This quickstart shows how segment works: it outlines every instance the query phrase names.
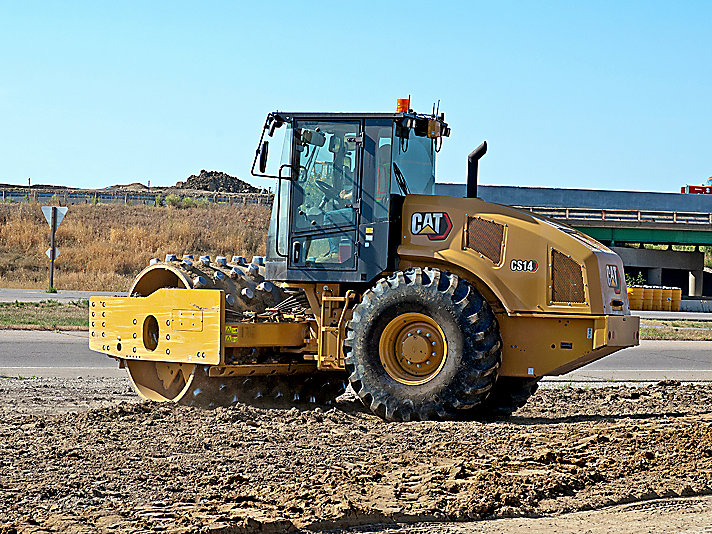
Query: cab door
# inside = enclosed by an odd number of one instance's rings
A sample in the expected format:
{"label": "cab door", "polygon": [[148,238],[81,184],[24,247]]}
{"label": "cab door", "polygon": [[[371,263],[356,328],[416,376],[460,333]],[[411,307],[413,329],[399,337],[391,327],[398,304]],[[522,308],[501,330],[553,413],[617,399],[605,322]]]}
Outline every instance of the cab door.
{"label": "cab door", "polygon": [[297,176],[292,182],[290,209],[289,251],[287,261],[290,280],[303,279],[325,281],[347,280],[358,270],[358,245],[357,232],[360,216],[361,188],[361,170],[363,143],[363,125],[361,120],[313,119],[295,119],[293,145],[293,170]]}

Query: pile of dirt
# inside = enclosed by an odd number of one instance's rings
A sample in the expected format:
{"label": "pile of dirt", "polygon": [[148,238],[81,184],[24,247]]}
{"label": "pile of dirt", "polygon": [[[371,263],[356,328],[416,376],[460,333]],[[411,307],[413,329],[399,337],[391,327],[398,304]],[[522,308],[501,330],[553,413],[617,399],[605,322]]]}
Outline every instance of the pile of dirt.
{"label": "pile of dirt", "polygon": [[201,170],[199,175],[190,175],[185,182],[177,182],[176,188],[216,192],[227,193],[260,193],[264,190],[253,186],[236,177],[231,176],[224,172],[218,171],[211,171]]}
{"label": "pile of dirt", "polygon": [[146,192],[150,191],[151,187],[150,189],[147,185],[137,182],[128,184],[111,186],[106,189],[111,190],[134,191]]}
{"label": "pile of dirt", "polygon": [[[591,389],[542,389],[513,418],[503,421],[386,423],[364,410],[355,398],[342,399],[335,407],[276,409],[242,405],[212,410],[153,403],[111,403],[112,394],[126,394],[125,382],[108,380],[86,384],[95,409],[64,414],[61,407],[81,393],[75,382],[67,394],[53,379],[24,380],[0,379],[0,511],[0,532],[71,531],[270,532],[317,531],[348,528],[360,525],[433,522],[431,532],[447,532],[436,527],[444,522],[510,517],[551,516],[572,511],[598,509],[617,504],[712,493],[712,387],[672,383],[643,387],[610,387]],[[105,384],[105,402],[97,404],[101,384]],[[47,415],[49,397],[58,411]],[[44,399],[36,413],[31,412],[36,399]]]}

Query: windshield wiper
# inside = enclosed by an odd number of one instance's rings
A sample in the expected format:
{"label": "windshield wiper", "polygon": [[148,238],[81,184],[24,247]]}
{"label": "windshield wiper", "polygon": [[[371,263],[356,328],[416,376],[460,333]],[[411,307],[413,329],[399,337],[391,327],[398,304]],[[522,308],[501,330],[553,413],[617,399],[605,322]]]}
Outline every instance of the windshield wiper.
{"label": "windshield wiper", "polygon": [[396,182],[404,195],[408,195],[409,193],[408,187],[404,176],[397,164],[397,163],[393,162],[393,168],[396,180]]}

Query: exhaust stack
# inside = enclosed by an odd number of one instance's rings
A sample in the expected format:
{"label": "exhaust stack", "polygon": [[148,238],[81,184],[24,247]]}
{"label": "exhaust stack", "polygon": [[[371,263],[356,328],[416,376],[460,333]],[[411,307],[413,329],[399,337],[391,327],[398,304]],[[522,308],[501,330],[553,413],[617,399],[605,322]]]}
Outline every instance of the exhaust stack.
{"label": "exhaust stack", "polygon": [[474,151],[470,153],[468,157],[467,180],[467,187],[466,198],[477,198],[477,186],[478,164],[479,159],[484,156],[487,150],[487,142],[483,141]]}

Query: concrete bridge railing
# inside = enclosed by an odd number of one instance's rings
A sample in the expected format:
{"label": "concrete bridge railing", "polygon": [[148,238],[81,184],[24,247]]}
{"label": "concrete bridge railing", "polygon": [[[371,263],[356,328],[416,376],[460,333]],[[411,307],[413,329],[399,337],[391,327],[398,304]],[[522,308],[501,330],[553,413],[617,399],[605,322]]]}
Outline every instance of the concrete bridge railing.
{"label": "concrete bridge railing", "polygon": [[600,221],[623,222],[658,223],[669,224],[689,224],[712,225],[712,213],[669,211],[639,210],[605,209],[593,208],[566,208],[519,206],[514,206],[520,209],[540,214],[554,219],[565,220]]}

